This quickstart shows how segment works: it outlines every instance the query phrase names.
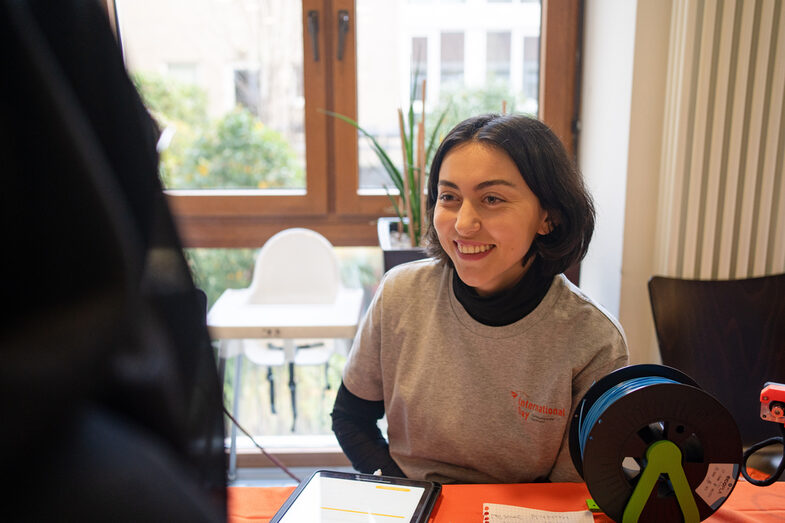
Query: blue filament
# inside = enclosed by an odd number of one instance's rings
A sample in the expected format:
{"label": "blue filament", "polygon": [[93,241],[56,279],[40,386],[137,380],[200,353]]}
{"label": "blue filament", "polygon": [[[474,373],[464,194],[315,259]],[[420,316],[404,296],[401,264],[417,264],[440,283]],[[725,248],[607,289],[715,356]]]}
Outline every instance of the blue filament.
{"label": "blue filament", "polygon": [[601,418],[608,407],[621,398],[636,391],[643,389],[652,385],[665,384],[669,383],[678,384],[679,382],[666,378],[654,376],[646,376],[632,379],[622,382],[612,387],[603,393],[592,405],[584,417],[582,406],[579,418],[578,435],[581,454],[581,459],[583,459],[584,449],[590,433],[596,423],[601,422]]}

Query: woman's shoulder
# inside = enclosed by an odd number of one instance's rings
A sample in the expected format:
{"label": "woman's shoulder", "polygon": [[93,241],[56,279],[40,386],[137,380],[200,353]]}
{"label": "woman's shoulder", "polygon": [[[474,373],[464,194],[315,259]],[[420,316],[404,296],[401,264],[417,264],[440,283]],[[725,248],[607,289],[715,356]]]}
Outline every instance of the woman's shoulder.
{"label": "woman's shoulder", "polygon": [[400,264],[390,269],[385,275],[385,280],[400,282],[405,282],[431,278],[435,275],[441,275],[445,268],[444,264],[433,258],[426,258]]}
{"label": "woman's shoulder", "polygon": [[603,306],[588,295],[581,289],[570,281],[562,273],[554,279],[554,284],[560,292],[558,294],[558,308],[562,310],[569,319],[573,326],[577,327],[581,325],[591,329],[604,331],[607,335],[620,338],[626,346],[626,337],[619,321]]}
{"label": "woman's shoulder", "polygon": [[427,258],[404,263],[396,266],[390,269],[384,276],[382,282],[382,288],[386,294],[410,293],[411,291],[426,292],[431,290],[440,283],[448,269],[444,264],[433,258]]}

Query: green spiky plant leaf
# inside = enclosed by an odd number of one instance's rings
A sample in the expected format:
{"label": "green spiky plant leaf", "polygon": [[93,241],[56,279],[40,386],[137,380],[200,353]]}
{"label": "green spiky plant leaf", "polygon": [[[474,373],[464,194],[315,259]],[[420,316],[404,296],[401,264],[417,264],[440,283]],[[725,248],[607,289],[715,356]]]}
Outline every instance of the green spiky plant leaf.
{"label": "green spiky plant leaf", "polygon": [[[431,160],[439,140],[439,132],[447,114],[447,109],[441,112],[426,142],[425,153],[425,172],[421,173],[415,161],[417,120],[414,110],[415,91],[418,77],[415,72],[413,85],[402,133],[403,149],[408,168],[404,173],[404,167],[399,168],[375,137],[350,117],[330,111],[321,111],[351,125],[370,142],[372,148],[395,188],[397,195],[387,186],[383,186],[388,197],[392,203],[394,211],[410,236],[414,245],[420,245],[425,229],[425,209],[421,208],[420,187],[425,185],[422,176],[427,177]],[[411,210],[412,224],[407,227],[404,220],[408,215]],[[400,196],[401,206],[396,196]]]}

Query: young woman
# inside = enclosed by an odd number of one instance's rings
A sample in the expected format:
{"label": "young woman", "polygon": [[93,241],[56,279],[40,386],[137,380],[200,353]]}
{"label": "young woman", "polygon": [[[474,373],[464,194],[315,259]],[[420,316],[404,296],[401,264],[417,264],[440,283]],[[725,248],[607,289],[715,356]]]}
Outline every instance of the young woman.
{"label": "young woman", "polygon": [[[594,212],[592,201],[558,138],[542,122],[520,115],[483,115],[463,121],[448,134],[434,156],[429,181],[427,250],[433,258],[397,266],[386,274],[361,325],[347,362],[333,412],[333,431],[356,470],[445,482],[498,483],[544,481],[581,481],[570,459],[568,437],[572,411],[593,382],[629,361],[623,331],[615,319],[568,281],[562,272],[585,256],[593,230]],[[376,423],[387,414],[389,445]]]}

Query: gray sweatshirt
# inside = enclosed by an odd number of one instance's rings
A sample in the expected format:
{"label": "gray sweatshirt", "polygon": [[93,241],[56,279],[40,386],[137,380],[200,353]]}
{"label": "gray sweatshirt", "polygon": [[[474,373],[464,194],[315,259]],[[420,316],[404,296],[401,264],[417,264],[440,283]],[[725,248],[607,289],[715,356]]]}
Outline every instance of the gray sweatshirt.
{"label": "gray sweatshirt", "polygon": [[355,395],[370,401],[384,400],[391,455],[408,477],[442,482],[491,483],[519,483],[545,479],[553,481],[581,481],[569,455],[568,436],[572,411],[593,382],[629,362],[623,330],[615,319],[561,275],[556,277],[542,302],[529,314],[515,323],[497,328],[474,321],[457,300],[452,289],[452,269],[433,260],[421,260],[396,267],[385,275],[355,338],[343,375],[344,385]]}

